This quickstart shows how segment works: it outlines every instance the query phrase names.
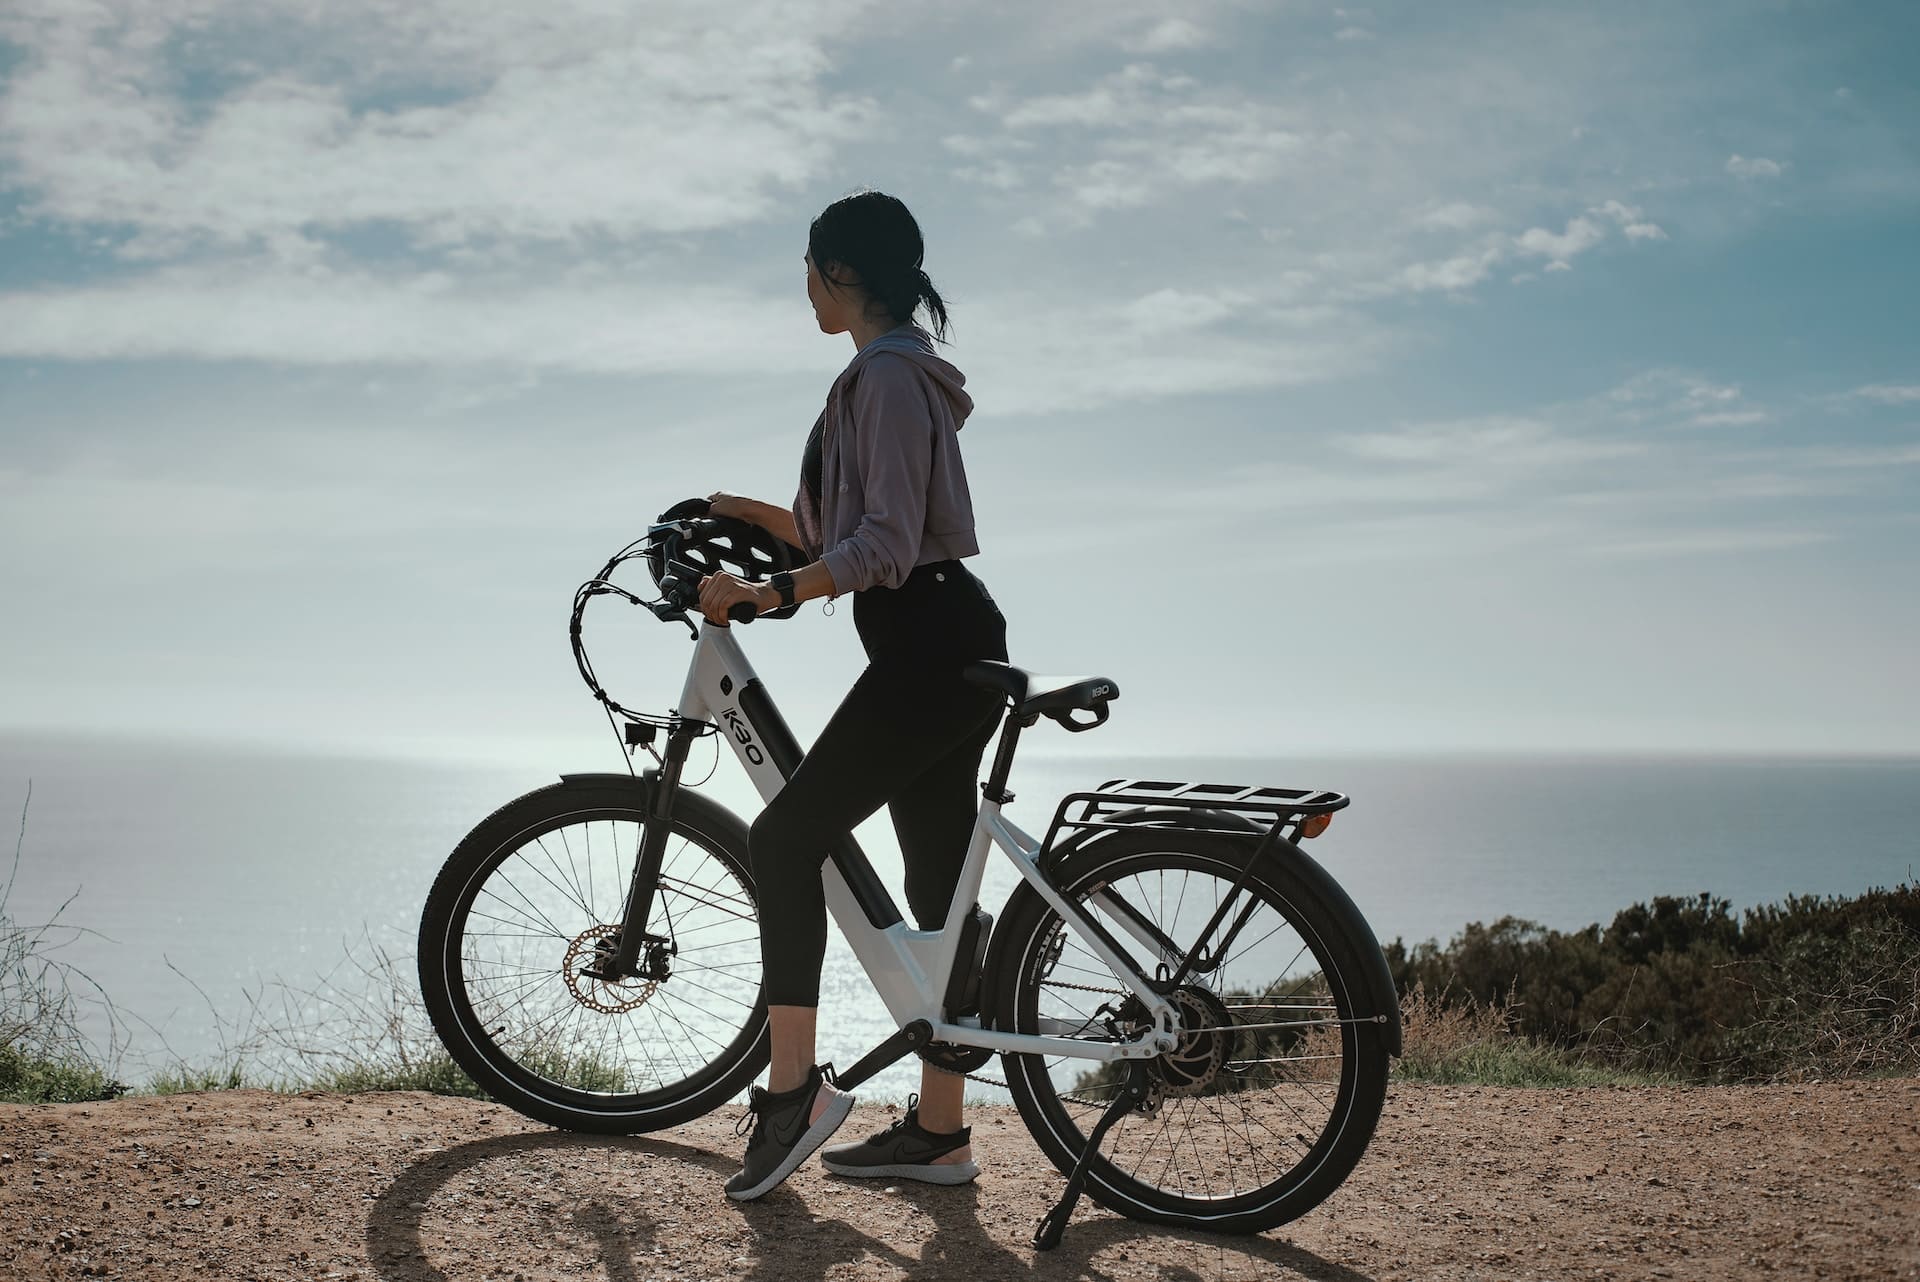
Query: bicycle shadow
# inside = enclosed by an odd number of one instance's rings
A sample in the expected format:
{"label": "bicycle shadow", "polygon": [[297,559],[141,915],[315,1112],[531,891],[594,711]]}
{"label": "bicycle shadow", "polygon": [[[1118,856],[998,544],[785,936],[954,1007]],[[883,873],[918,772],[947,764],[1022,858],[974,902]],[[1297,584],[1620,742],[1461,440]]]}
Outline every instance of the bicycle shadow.
{"label": "bicycle shadow", "polygon": [[1052,1204],[1037,1206],[1012,1250],[995,1239],[980,1222],[980,1186],[940,1187],[901,1182],[895,1194],[924,1212],[935,1228],[910,1271],[915,1279],[1025,1278],[1109,1280],[1097,1257],[1117,1253],[1132,1245],[1161,1247],[1170,1242],[1185,1243],[1191,1265],[1157,1265],[1156,1277],[1181,1282],[1224,1282],[1228,1279],[1278,1279],[1296,1277],[1322,1282],[1373,1282],[1372,1278],[1290,1243],[1257,1236],[1223,1236],[1105,1216],[1084,1200],[1058,1246],[1049,1252],[1036,1252],[1030,1245],[1030,1231]]}
{"label": "bicycle shadow", "polygon": [[[383,1282],[452,1282],[448,1274],[427,1260],[422,1227],[435,1196],[460,1176],[485,1163],[559,1150],[585,1152],[632,1151],[708,1168],[720,1180],[733,1173],[734,1165],[704,1150],[653,1138],[587,1136],[563,1131],[537,1131],[478,1139],[421,1157],[396,1176],[368,1211],[366,1231],[367,1262]],[[640,1282],[636,1254],[659,1233],[660,1217],[653,1211],[657,1198],[600,1191],[590,1199],[550,1216],[555,1240],[568,1236],[590,1242],[612,1282]]]}
{"label": "bicycle shadow", "polygon": [[[720,1185],[737,1170],[737,1160],[689,1145],[654,1137],[602,1137],[548,1130],[479,1139],[420,1157],[397,1175],[368,1211],[365,1239],[368,1265],[382,1282],[450,1282],[470,1274],[443,1270],[428,1259],[423,1226],[435,1198],[462,1176],[486,1163],[555,1151],[640,1154],[651,1160],[700,1168],[708,1195],[718,1199]],[[553,1245],[596,1257],[611,1282],[635,1282],[658,1275],[660,1255],[710,1252],[712,1242],[686,1237],[668,1217],[684,1210],[684,1200],[637,1188],[633,1193],[600,1188],[589,1198],[564,1209],[542,1202]],[[725,1206],[738,1213],[751,1235],[737,1274],[747,1282],[798,1282],[871,1257],[905,1271],[915,1268],[917,1261],[837,1218],[816,1215],[796,1191],[783,1187],[759,1202]],[[780,1248],[802,1234],[808,1239],[804,1264]],[[531,1274],[532,1260],[516,1270]]]}
{"label": "bicycle shadow", "polygon": [[[1186,1264],[1161,1266],[1157,1276],[1182,1282],[1295,1276],[1321,1282],[1373,1282],[1365,1276],[1288,1243],[1258,1237],[1228,1238],[1113,1218],[1075,1219],[1058,1249],[1036,1254],[1029,1244],[1030,1224],[1015,1230],[1016,1246],[997,1241],[981,1221],[979,1186],[937,1187],[902,1181],[891,1195],[915,1207],[933,1228],[915,1256],[840,1219],[814,1212],[798,1190],[785,1186],[754,1204],[726,1204],[751,1235],[737,1250],[735,1275],[745,1282],[821,1282],[828,1274],[869,1259],[918,1279],[1108,1279],[1097,1257],[1133,1244],[1161,1248],[1169,1241],[1187,1243]],[[366,1261],[382,1282],[446,1282],[473,1275],[465,1270],[449,1274],[429,1261],[422,1229],[435,1197],[461,1176],[488,1162],[554,1152],[636,1154],[655,1162],[695,1167],[710,1176],[712,1192],[737,1169],[737,1160],[700,1148],[659,1137],[598,1137],[557,1130],[483,1138],[420,1157],[396,1176],[367,1212]],[[688,1236],[671,1218],[685,1210],[685,1201],[633,1181],[633,1192],[600,1187],[570,1207],[522,1202],[515,1209],[545,1217],[548,1244],[598,1258],[610,1282],[635,1282],[657,1275],[663,1259],[713,1251],[715,1242]],[[827,1185],[870,1190],[865,1182],[830,1178]],[[539,1251],[541,1244],[515,1240],[514,1246]],[[806,1250],[791,1248],[803,1236]],[[1032,1221],[1047,1208],[1035,1206]]]}

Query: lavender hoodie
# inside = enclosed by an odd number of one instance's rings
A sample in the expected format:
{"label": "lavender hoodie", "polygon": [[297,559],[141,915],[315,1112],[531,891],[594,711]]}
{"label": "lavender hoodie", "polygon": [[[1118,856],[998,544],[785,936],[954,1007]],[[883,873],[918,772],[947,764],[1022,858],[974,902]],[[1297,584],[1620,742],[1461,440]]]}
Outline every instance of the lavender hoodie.
{"label": "lavender hoodie", "polygon": [[823,416],[821,497],[817,512],[803,481],[793,509],[805,554],[827,564],[837,594],[878,586],[898,588],[916,565],[978,554],[970,496],[956,435],[973,407],[960,371],[935,353],[930,334],[910,322],[877,337],[861,348],[829,389]]}

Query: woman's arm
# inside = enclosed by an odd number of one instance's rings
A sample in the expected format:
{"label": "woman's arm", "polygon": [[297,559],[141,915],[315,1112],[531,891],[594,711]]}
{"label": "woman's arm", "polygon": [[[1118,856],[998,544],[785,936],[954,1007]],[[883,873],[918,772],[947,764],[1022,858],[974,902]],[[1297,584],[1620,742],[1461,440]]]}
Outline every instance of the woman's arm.
{"label": "woman's arm", "polygon": [[[751,602],[762,613],[780,608],[782,603],[778,591],[766,583],[747,583],[726,571],[703,577],[699,590],[699,609],[709,622],[722,625],[727,624],[727,609],[739,601]],[[819,597],[837,595],[832,575],[823,561],[817,561],[793,572],[795,603]]]}
{"label": "woman's arm", "polygon": [[719,490],[709,497],[713,515],[745,520],[770,532],[791,546],[800,547],[800,539],[792,510]]}

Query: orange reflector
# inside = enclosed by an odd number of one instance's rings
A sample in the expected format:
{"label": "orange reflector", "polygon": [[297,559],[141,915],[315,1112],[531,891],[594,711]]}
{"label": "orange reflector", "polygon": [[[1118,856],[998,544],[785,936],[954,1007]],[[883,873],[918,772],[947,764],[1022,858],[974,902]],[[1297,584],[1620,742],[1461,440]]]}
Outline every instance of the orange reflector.
{"label": "orange reflector", "polygon": [[1304,839],[1317,837],[1324,833],[1330,825],[1332,818],[1331,814],[1324,813],[1303,817],[1300,826],[1300,837]]}

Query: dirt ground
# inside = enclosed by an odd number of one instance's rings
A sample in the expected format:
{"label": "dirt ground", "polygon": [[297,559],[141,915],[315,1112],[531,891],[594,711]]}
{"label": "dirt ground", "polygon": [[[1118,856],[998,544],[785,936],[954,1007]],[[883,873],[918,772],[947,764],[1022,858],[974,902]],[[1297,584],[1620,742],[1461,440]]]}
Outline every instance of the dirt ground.
{"label": "dirt ground", "polygon": [[[1371,1148],[1348,1183],[1305,1218],[1255,1238],[1222,1238],[1129,1222],[1083,1201],[1060,1249],[1036,1254],[1030,1234],[1063,1185],[1009,1109],[974,1109],[975,1151],[986,1171],[977,1185],[957,1189],[839,1179],[811,1164],[760,1203],[735,1207],[720,1193],[742,1147],[726,1114],[654,1136],[604,1140],[550,1131],[498,1106],[415,1094],[281,1096],[250,1090],[66,1106],[0,1106],[0,1279],[353,1279],[419,1282],[441,1279],[920,1279],[1452,1279],[1920,1279],[1920,1080],[1754,1088],[1533,1090],[1398,1085]],[[860,1106],[841,1135],[854,1138],[886,1123],[883,1107]]]}

